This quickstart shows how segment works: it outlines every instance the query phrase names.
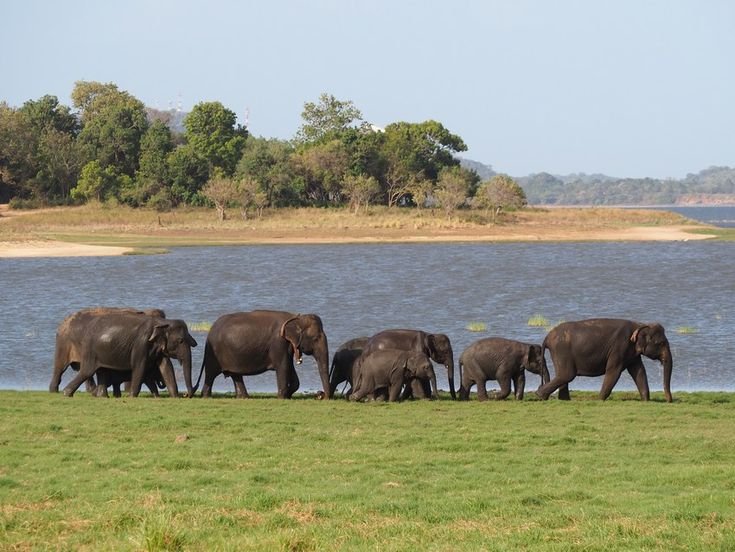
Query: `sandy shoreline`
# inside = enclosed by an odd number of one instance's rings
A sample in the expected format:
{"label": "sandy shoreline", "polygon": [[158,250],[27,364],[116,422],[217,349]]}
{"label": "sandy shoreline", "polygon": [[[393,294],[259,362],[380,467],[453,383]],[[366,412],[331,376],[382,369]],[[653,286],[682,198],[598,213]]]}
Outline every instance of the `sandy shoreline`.
{"label": "sandy shoreline", "polygon": [[[709,239],[712,235],[688,233],[686,226],[647,226],[616,229],[606,229],[584,230],[574,229],[533,232],[527,228],[506,234],[464,233],[460,230],[452,233],[433,233],[417,235],[403,234],[399,231],[380,235],[372,235],[368,232],[352,235],[327,235],[323,234],[316,236],[252,236],[248,239],[235,241],[243,245],[266,244],[336,244],[359,243],[418,243],[497,242],[506,242],[510,241],[531,242],[543,241],[554,242],[585,241],[683,241]],[[103,256],[121,255],[132,252],[133,248],[110,246],[99,246],[56,241],[34,241],[0,242],[0,258]]]}

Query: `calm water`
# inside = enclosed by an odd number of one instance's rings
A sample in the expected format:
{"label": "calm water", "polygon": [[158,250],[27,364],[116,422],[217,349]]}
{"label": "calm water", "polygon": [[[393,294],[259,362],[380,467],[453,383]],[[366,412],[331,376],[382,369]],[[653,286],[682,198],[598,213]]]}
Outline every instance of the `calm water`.
{"label": "calm water", "polygon": [[735,206],[673,206],[671,207],[663,207],[660,209],[679,213],[689,218],[707,223],[719,227],[735,227]]}
{"label": "calm water", "polygon": [[[735,390],[735,339],[735,244],[688,241],[675,243],[575,244],[475,244],[316,246],[270,246],[173,249],[168,255],[88,258],[0,259],[0,389],[46,389],[52,371],[55,328],[66,315],[78,309],[94,305],[160,307],[170,316],[192,322],[211,322],[224,313],[261,308],[318,313],[323,320],[332,352],[346,339],[396,327],[416,328],[449,334],[457,357],[470,342],[490,334],[540,343],[546,330],[528,327],[528,318],[538,313],[552,322],[602,316],[661,322],[666,327],[674,357],[673,390]],[[307,356],[300,370],[301,390],[318,390],[320,385],[314,361]],[[275,391],[275,374],[271,372],[245,380],[251,391]],[[646,360],[652,390],[661,390],[660,364]],[[600,389],[601,378],[578,378],[571,389]],[[205,334],[194,333],[200,344],[194,351],[195,375],[201,363]],[[465,329],[469,322],[485,322],[488,331],[474,334]],[[623,375],[617,389],[635,389],[627,373]],[[220,376],[214,388],[231,391],[232,383]],[[536,389],[538,377],[529,374],[528,389]],[[447,388],[446,376],[442,373],[439,386]],[[686,326],[697,333],[676,332]]]}

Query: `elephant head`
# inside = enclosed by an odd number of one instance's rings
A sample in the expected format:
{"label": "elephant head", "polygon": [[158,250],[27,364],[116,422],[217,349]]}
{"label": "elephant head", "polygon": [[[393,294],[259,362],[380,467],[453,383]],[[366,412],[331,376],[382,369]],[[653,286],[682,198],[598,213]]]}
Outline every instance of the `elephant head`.
{"label": "elephant head", "polygon": [[664,391],[667,402],[672,402],[672,397],[670,389],[670,384],[673,364],[670,346],[663,327],[657,323],[647,325],[643,325],[634,330],[630,340],[634,345],[636,354],[645,356],[654,360],[660,361],[663,366],[663,379]]}
{"label": "elephant head", "polygon": [[297,363],[300,363],[302,354],[310,355],[316,360],[326,398],[330,396],[329,373],[329,364],[328,341],[323,329],[321,318],[314,314],[298,314],[285,321],[282,326],[280,332],[281,337],[287,340],[293,349],[293,353],[296,358]]}
{"label": "elephant head", "polygon": [[445,334],[427,334],[428,348],[428,356],[433,360],[445,366],[447,370],[448,380],[452,399],[456,399],[454,380],[454,371],[453,352],[450,340]]}
{"label": "elephant head", "polygon": [[530,372],[541,376],[542,384],[548,383],[550,379],[548,370],[543,359],[542,347],[538,345],[528,345],[528,350],[522,360],[522,368]]}
{"label": "elephant head", "polygon": [[412,354],[407,357],[404,369],[404,376],[406,381],[416,378],[430,381],[433,396],[438,398],[438,393],[436,377],[432,362],[425,354]]}
{"label": "elephant head", "polygon": [[153,344],[154,352],[170,358],[178,359],[182,366],[188,397],[193,396],[194,391],[192,387],[191,371],[192,365],[191,348],[197,346],[197,342],[190,334],[185,322],[181,320],[176,320],[160,319],[155,322],[149,341]]}

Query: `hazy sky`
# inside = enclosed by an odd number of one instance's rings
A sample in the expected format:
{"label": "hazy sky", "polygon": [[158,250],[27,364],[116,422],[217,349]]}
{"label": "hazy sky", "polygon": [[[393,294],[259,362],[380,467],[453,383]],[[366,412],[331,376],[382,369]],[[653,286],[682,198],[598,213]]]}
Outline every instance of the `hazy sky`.
{"label": "hazy sky", "polygon": [[0,99],[14,106],[50,93],[67,105],[75,80],[113,82],[151,106],[165,109],[180,102],[186,111],[200,101],[218,100],[238,114],[241,124],[249,111],[248,126],[254,135],[289,139],[297,132],[304,102],[317,100],[322,91],[355,103],[366,120],[381,126],[398,121],[437,120],[464,139],[470,150],[463,155],[515,176],[544,171],[559,174],[583,172],[635,177],[680,177],[713,165],[735,166],[735,2],[731,0],[528,0],[484,1],[319,0],[305,1],[269,0],[220,1],[128,0],[124,2],[11,0],[2,3],[3,30],[0,34]]}

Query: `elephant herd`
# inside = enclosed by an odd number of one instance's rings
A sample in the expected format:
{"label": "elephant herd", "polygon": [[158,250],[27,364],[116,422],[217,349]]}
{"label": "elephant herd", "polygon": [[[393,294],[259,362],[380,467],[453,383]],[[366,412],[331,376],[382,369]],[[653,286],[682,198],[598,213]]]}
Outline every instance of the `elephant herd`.
{"label": "elephant herd", "polygon": [[[120,385],[127,384],[131,396],[137,396],[144,383],[155,396],[164,386],[172,397],[180,396],[171,359],[180,361],[188,398],[195,394],[204,375],[201,397],[210,397],[215,378],[220,374],[232,378],[237,398],[249,397],[243,377],[275,370],[278,398],[290,398],[299,387],[299,379],[294,364],[301,364],[304,353],[315,359],[322,384],[321,398],[333,398],[342,384],[342,394],[355,401],[370,399],[394,401],[410,398],[434,398],[438,396],[437,380],[432,361],[445,366],[452,400],[457,398],[454,376],[454,355],[449,337],[412,329],[391,329],[347,341],[337,349],[329,365],[328,341],[319,315],[263,310],[225,314],[215,321],[207,336],[202,364],[196,384],[192,384],[192,347],[198,346],[183,320],[169,319],[162,310],[101,307],[81,310],[66,317],[57,328],[53,374],[48,390],[58,392],[63,373],[70,365],[76,374],[63,390],[70,397],[84,382],[91,393],[104,396],[111,385],[115,396],[121,396]],[[490,336],[473,342],[459,355],[459,400],[469,400],[471,388],[476,385],[477,400],[504,399],[513,391],[516,399],[523,399],[526,371],[539,375],[542,383],[535,393],[544,400],[557,390],[559,399],[570,399],[568,384],[577,376],[604,376],[599,398],[605,400],[625,369],[632,376],[642,400],[649,400],[649,386],[641,355],[662,362],[665,399],[672,402],[670,387],[672,367],[671,350],[663,328],[659,323],[646,324],[629,320],[597,318],[559,324],[547,334],[541,345]],[[489,396],[486,389],[487,380],[496,380],[501,389]],[[548,348],[556,372],[551,379],[545,357]]]}

